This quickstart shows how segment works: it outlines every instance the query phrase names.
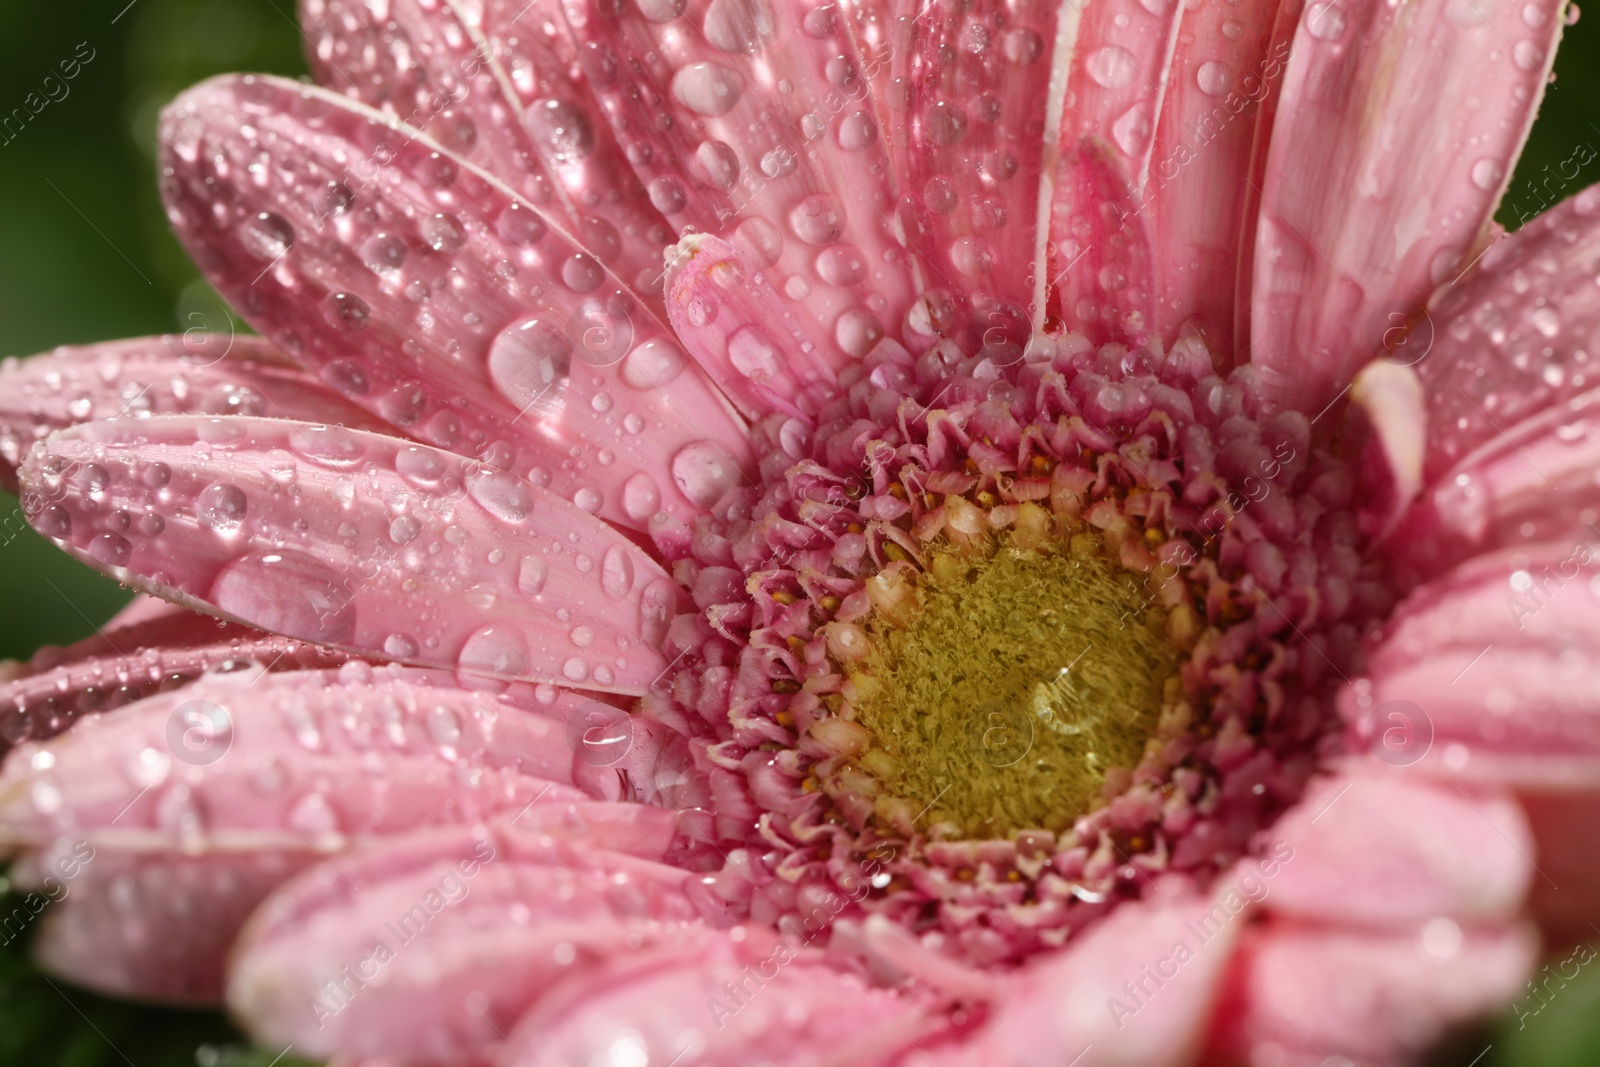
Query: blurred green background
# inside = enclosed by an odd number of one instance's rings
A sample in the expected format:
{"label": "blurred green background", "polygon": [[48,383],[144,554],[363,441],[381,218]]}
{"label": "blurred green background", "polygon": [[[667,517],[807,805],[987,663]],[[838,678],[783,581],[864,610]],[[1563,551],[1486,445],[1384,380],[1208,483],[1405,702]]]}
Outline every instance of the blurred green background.
{"label": "blurred green background", "polygon": [[[298,75],[305,71],[292,0],[71,0],[65,3],[0,0],[0,102],[8,109],[39,89],[63,58],[89,56],[63,98],[52,101],[0,151],[0,355],[25,355],[55,346],[166,331],[192,325],[191,312],[214,314],[216,306],[167,228],[156,193],[152,146],[156,115],[177,91],[213,73],[244,69]],[[52,985],[26,967],[15,948],[0,949],[0,1064],[128,1064],[132,1067],[219,1067],[246,1062],[222,1018],[198,1013],[156,1012],[117,1005]],[[1570,26],[1546,101],[1499,218],[1509,228],[1600,177],[1600,158],[1590,163],[1562,189],[1559,175],[1600,149],[1600,20],[1600,16]],[[75,641],[110,616],[129,594],[69,560],[30,534],[0,545],[0,657],[25,657],[41,644]],[[1600,1064],[1600,969],[1590,966],[1544,1004],[1530,1000],[1497,1023],[1455,1039],[1435,1057],[1439,1065],[1585,1067]],[[0,493],[0,516],[11,515],[17,503]],[[271,1055],[248,1058],[263,1066]]]}

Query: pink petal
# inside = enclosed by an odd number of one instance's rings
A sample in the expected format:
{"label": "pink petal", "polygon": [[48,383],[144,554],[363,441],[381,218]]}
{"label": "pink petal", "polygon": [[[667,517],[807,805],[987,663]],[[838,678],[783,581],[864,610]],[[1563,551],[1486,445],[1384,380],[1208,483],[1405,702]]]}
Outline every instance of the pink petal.
{"label": "pink petal", "polygon": [[1390,551],[1400,578],[1408,584],[1430,579],[1473,557],[1506,548],[1540,542],[1566,543],[1569,549],[1596,536],[1585,519],[1600,502],[1600,488],[1593,477],[1600,434],[1600,409],[1590,411],[1585,404],[1579,411],[1557,406],[1514,426],[1500,428],[1500,433],[1456,465],[1420,496],[1391,540]]}
{"label": "pink petal", "polygon": [[1453,649],[1374,671],[1362,705],[1348,692],[1341,701],[1341,711],[1374,753],[1445,778],[1534,786],[1593,788],[1600,784],[1600,703],[1594,697],[1600,678],[1592,653],[1485,645],[1476,650]]}
{"label": "pink petal", "polygon": [[0,834],[9,842],[38,846],[62,835],[86,836],[96,844],[153,852],[341,848],[347,839],[399,833],[426,826],[468,824],[498,815],[513,815],[533,803],[582,801],[587,796],[572,785],[573,745],[565,719],[531,713],[484,694],[449,688],[449,678],[388,667],[369,684],[336,684],[328,671],[265,675],[258,669],[205,677],[201,682],[131,704],[112,715],[88,717],[52,741],[18,746],[0,769]]}
{"label": "pink petal", "polygon": [[838,368],[864,356],[885,330],[897,327],[912,298],[908,261],[894,234],[895,201],[884,141],[853,44],[835,10],[733,0],[691,0],[650,6],[598,4],[585,1],[565,7],[582,55],[586,76],[653,201],[674,227],[722,235],[744,246],[771,276],[825,359]]}
{"label": "pink petal", "polygon": [[1067,91],[1059,131],[1063,150],[1085,138],[1104,144],[1111,158],[1129,178],[1135,198],[1142,197],[1147,182],[1158,116],[1162,113],[1184,5],[1178,2],[1139,2],[1135,0],[1093,0],[1089,3],[1070,5],[1061,12],[1063,22],[1054,60],[1057,67],[1069,71],[1066,82],[1058,87]]}
{"label": "pink petal", "polygon": [[468,28],[491,47],[510,103],[530,141],[564,191],[571,213],[577,215],[579,239],[661,313],[663,250],[674,241],[674,233],[635,174],[604,113],[597,106],[559,4],[553,0],[488,0],[479,11],[476,5],[458,8]]}
{"label": "pink petal", "polygon": [[[702,452],[721,450],[726,481],[747,461],[748,440],[733,411],[688,361],[667,328],[594,259],[494,180],[405,127],[333,94],[280,79],[228,77],[186,92],[166,113],[163,126],[164,193],[173,224],[208,276],[254,324],[336,388],[422,440],[516,470],[587,510],[640,529],[657,510],[690,517],[719,488],[696,477]],[[264,151],[276,161],[258,180],[236,181]]]}
{"label": "pink petal", "polygon": [[726,395],[751,419],[778,412],[794,415],[814,413],[834,379],[833,372],[788,305],[772,288],[768,279],[745,253],[718,237],[692,235],[684,239],[670,260],[666,280],[669,316],[678,337]]}
{"label": "pink petal", "polygon": [[948,1062],[1020,1067],[1044,1062],[1075,1063],[1077,1067],[1175,1067],[1192,1062],[1244,918],[1212,926],[1205,922],[1218,901],[1204,897],[1177,901],[1124,903],[1057,954],[1034,961],[1015,977],[1013,988],[1000,994],[987,1023],[969,1041],[953,1050]]}
{"label": "pink petal", "polygon": [[1343,430],[1350,441],[1366,438],[1359,455],[1356,480],[1358,488],[1357,518],[1363,534],[1373,541],[1381,540],[1399,524],[1405,512],[1421,489],[1427,425],[1423,386],[1411,368],[1382,359],[1371,362],[1355,377],[1351,390],[1353,420]]}
{"label": "pink petal", "polygon": [[893,55],[892,151],[907,221],[907,242],[920,259],[923,288],[948,291],[969,302],[980,331],[995,324],[1019,332],[1026,341],[1033,262],[1018,251],[1035,247],[1052,46],[1056,37],[1055,4],[1008,4],[991,0],[953,7],[935,0],[921,0],[909,9],[907,40],[897,42]]}
{"label": "pink petal", "polygon": [[686,871],[569,845],[531,845],[499,833],[476,836],[462,832],[401,842],[315,869],[280,891],[258,912],[239,940],[228,983],[228,1004],[263,1045],[292,1043],[304,1056],[386,1056],[394,1063],[478,1063],[506,1035],[515,1019],[554,984],[643,949],[666,945],[690,947],[708,935],[682,891]]}
{"label": "pink petal", "polygon": [[[40,648],[30,663],[30,672],[0,684],[0,741],[7,745],[55,736],[83,714],[108,710],[194,679],[210,669],[252,661],[276,672],[338,665],[345,658],[342,654],[174,607],[173,613],[121,624],[121,614],[94,636],[67,648]],[[163,602],[141,597],[134,604],[144,601]]]}
{"label": "pink petal", "polygon": [[59,429],[85,421],[131,415],[198,413],[259,415],[374,429],[384,425],[365,411],[336,394],[261,339],[248,336],[186,335],[144,338],[75,347],[65,346],[43,355],[0,365],[0,479],[14,487],[15,470],[33,443]]}
{"label": "pink petal", "polygon": [[1229,354],[1235,350],[1234,321],[1242,253],[1253,235],[1255,198],[1251,188],[1253,147],[1265,144],[1299,6],[1298,0],[1244,0],[1236,4],[1206,4],[1184,8],[1177,45],[1168,75],[1145,194],[1154,235],[1158,292],[1156,328],[1169,345],[1185,322],[1200,328],[1213,354]]}
{"label": "pink petal", "polygon": [[785,1067],[818,1067],[838,1063],[920,1062],[920,1027],[913,1001],[870,986],[861,976],[845,974],[786,943],[775,943],[754,930],[740,941],[721,935],[694,952],[659,957],[650,968],[629,965],[622,975],[608,974],[568,984],[534,1008],[508,1034],[497,1061],[502,1067],[564,1067],[575,1064],[614,1063],[624,1055],[636,1055],[639,1063],[692,1063],[709,1067],[741,1067],[754,1063]]}
{"label": "pink petal", "polygon": [[262,419],[173,416],[87,424],[54,436],[32,454],[22,473],[36,526],[68,550],[126,582],[286,636],[484,676],[531,679],[639,695],[665,666],[656,646],[677,592],[658,565],[619,533],[573,506],[511,474],[428,447],[370,433]]}
{"label": "pink petal", "polygon": [[1085,138],[1062,148],[1054,183],[1050,227],[1049,271],[1062,316],[1072,329],[1084,332],[1095,343],[1117,340],[1137,341],[1145,335],[1153,322],[1155,294],[1148,220],[1136,199],[1130,180],[1115,156],[1098,143]]}
{"label": "pink petal", "polygon": [[321,86],[385,112],[501,180],[519,195],[553,217],[564,218],[565,208],[545,167],[505,103],[491,49],[480,47],[451,4],[393,0],[379,7],[346,0],[298,0],[300,20],[311,72]]}
{"label": "pink petal", "polygon": [[1277,404],[1313,414],[1337,397],[1361,365],[1383,348],[1388,331],[1419,313],[1430,292],[1462,271],[1499,198],[1541,98],[1562,21],[1562,3],[1540,0],[1525,18],[1521,5],[1488,8],[1445,0],[1399,7],[1377,0],[1318,2],[1309,3],[1299,25],[1268,152],[1254,262],[1251,328],[1252,360],[1261,368],[1264,385]]}
{"label": "pink petal", "polygon": [[1430,427],[1426,475],[1431,483],[1480,446],[1493,443],[1502,431],[1565,402],[1573,413],[1587,405],[1596,382],[1585,366],[1600,319],[1600,297],[1593,280],[1600,271],[1600,240],[1595,235],[1600,186],[1565,201],[1492,246],[1462,281],[1440,293],[1429,305],[1426,320],[1412,329],[1404,355],[1426,384]]}
{"label": "pink petal", "polygon": [[46,971],[103,994],[157,1001],[208,1005],[220,1002],[224,986],[224,962],[235,935],[249,914],[273,889],[318,859],[309,849],[188,856],[119,851],[82,840],[61,839],[52,849],[27,856],[13,872],[17,884],[53,901],[43,913],[33,948],[34,959]]}
{"label": "pink petal", "polygon": [[[561,25],[559,9],[534,10],[523,0],[506,10],[466,11],[454,5],[395,0],[380,9],[349,0],[303,0],[301,5],[314,69],[321,84],[385,111],[496,176],[565,227],[660,312],[661,250],[673,236],[648,200],[597,113],[584,113],[586,98],[580,82],[548,96],[576,67],[565,33],[547,34],[541,28],[552,17]],[[503,38],[495,30],[514,19]]]}
{"label": "pink petal", "polygon": [[1318,780],[1271,831],[1276,844],[1259,859],[1242,861],[1224,882],[1260,899],[1273,913],[1331,924],[1413,928],[1439,916],[1477,923],[1511,919],[1518,913],[1532,878],[1533,844],[1526,821],[1512,799],[1498,794],[1468,794],[1401,772],[1367,768]]}
{"label": "pink petal", "polygon": [[1247,1062],[1252,1049],[1287,1067],[1319,1067],[1336,1055],[1365,1064],[1411,1062],[1454,1025],[1497,1010],[1519,991],[1537,953],[1537,941],[1526,929],[1462,929],[1445,919],[1405,935],[1298,928],[1274,923],[1248,939],[1227,1011],[1219,1013],[1220,1027],[1211,1044],[1220,1062]]}

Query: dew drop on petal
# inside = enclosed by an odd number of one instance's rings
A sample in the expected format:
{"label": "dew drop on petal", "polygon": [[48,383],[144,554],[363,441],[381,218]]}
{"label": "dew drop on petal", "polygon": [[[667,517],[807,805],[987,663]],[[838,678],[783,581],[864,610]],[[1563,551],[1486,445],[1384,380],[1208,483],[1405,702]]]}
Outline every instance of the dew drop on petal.
{"label": "dew drop on petal", "polygon": [[620,545],[614,545],[608,548],[602,559],[601,572],[601,582],[603,590],[612,597],[620,598],[632,591],[635,575],[633,561],[627,549]]}
{"label": "dew drop on petal", "polygon": [[738,103],[743,89],[743,80],[733,69],[720,63],[707,61],[689,64],[675,73],[670,86],[673,97],[686,108],[702,116],[713,117],[724,115]]}
{"label": "dew drop on petal", "polygon": [[517,582],[519,591],[530,596],[538,596],[542,594],[548,579],[549,569],[545,559],[536,555],[527,555],[522,558],[519,564]]}
{"label": "dew drop on petal", "polygon": [[674,479],[679,488],[690,501],[702,507],[710,507],[720,499],[726,491],[740,480],[741,473],[737,465],[725,451],[710,441],[703,440],[685,445],[674,457],[671,466]]}
{"label": "dew drop on petal", "polygon": [[[1310,35],[1320,40],[1332,42],[1337,41],[1343,36],[1346,28],[1346,18],[1339,8],[1337,1],[1313,4],[1307,11],[1304,17],[1304,23]],[[1454,9],[1459,3],[1470,3],[1470,0],[1452,0],[1448,9]]]}
{"label": "dew drop on petal", "polygon": [[533,139],[553,162],[561,164],[579,161],[593,153],[596,141],[595,130],[589,117],[580,107],[570,101],[551,97],[538,100],[530,105],[524,117],[524,123]]}
{"label": "dew drop on petal", "polygon": [[640,472],[633,475],[623,484],[623,507],[626,514],[636,522],[642,522],[659,512],[661,505],[661,490],[654,480],[647,474]]}
{"label": "dew drop on petal", "polygon": [[269,212],[262,212],[244,220],[239,229],[240,243],[251,256],[263,261],[274,261],[283,256],[294,243],[294,231],[290,224],[279,215]]}
{"label": "dew drop on petal", "polygon": [[489,626],[476,631],[465,642],[458,656],[458,665],[463,671],[503,676],[519,677],[526,676],[530,670],[526,647],[520,634],[503,627]]}
{"label": "dew drop on petal", "polygon": [[221,610],[254,626],[298,639],[333,644],[348,644],[354,634],[356,615],[354,600],[356,591],[353,581],[311,555],[289,550],[271,550],[247,554],[224,567],[213,582],[208,598]]}
{"label": "dew drop on petal", "polygon": [[800,240],[813,245],[827,244],[838,239],[843,230],[843,209],[836,197],[825,193],[818,193],[805,198],[790,211],[789,220],[791,230]]}
{"label": "dew drop on petal", "polygon": [[1470,171],[1470,176],[1474,185],[1485,191],[1493,191],[1498,185],[1504,174],[1504,168],[1498,160],[1491,157],[1484,157],[1475,162]]}
{"label": "dew drop on petal", "polygon": [[498,392],[520,411],[532,409],[537,417],[546,417],[560,406],[570,371],[572,344],[566,333],[550,323],[537,317],[528,317],[515,322],[500,332],[491,343],[487,363],[490,378]]}
{"label": "dew drop on petal", "polygon": [[1137,68],[1134,59],[1126,50],[1114,45],[1107,45],[1093,52],[1086,61],[1085,68],[1092,79],[1100,86],[1111,89],[1121,89],[1130,84],[1137,73]]}
{"label": "dew drop on petal", "polygon": [[510,473],[498,470],[482,470],[467,479],[467,489],[472,498],[494,516],[510,524],[524,523],[531,515],[535,505],[535,492],[525,481]]}
{"label": "dew drop on petal", "polygon": [[241,527],[248,508],[246,494],[237,486],[225,483],[213,483],[205,488],[197,495],[194,510],[201,524],[207,528],[222,534],[236,533]]}
{"label": "dew drop on petal", "polygon": [[637,390],[647,390],[664,386],[677,378],[686,364],[686,357],[677,344],[665,337],[656,337],[639,344],[627,355],[620,369],[620,377],[625,384]]}
{"label": "dew drop on petal", "polygon": [[385,232],[381,232],[371,236],[361,244],[360,253],[363,263],[376,273],[383,273],[397,271],[402,267],[407,257],[408,250],[404,240],[397,235]]}
{"label": "dew drop on petal", "polygon": [[1226,64],[1213,60],[1201,64],[1196,71],[1196,82],[1201,91],[1209,95],[1219,96],[1226,92],[1231,83],[1232,73]]}
{"label": "dew drop on petal", "polygon": [[445,213],[437,213],[424,220],[421,225],[421,233],[427,244],[436,251],[448,253],[456,251],[463,247],[466,237],[460,221],[453,215]]}
{"label": "dew drop on petal", "polygon": [[736,184],[740,168],[737,155],[732,147],[720,140],[711,139],[703,142],[696,148],[695,161],[701,174],[710,184],[723,189],[730,189]]}

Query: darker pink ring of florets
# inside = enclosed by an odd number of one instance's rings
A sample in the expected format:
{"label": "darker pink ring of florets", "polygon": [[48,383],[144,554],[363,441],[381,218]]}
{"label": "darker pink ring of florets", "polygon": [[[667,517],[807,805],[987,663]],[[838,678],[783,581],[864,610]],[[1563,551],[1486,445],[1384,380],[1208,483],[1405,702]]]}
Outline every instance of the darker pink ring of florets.
{"label": "darker pink ring of florets", "polygon": [[[683,810],[697,809],[703,907],[735,921],[774,923],[806,942],[828,941],[874,912],[895,919],[933,945],[977,964],[1007,963],[1056,945],[1169,869],[1205,879],[1250,850],[1259,832],[1296,800],[1321,760],[1341,744],[1326,682],[1355,671],[1361,637],[1391,604],[1377,563],[1362,560],[1349,467],[1313,442],[1310,423],[1296,411],[1264,417],[1252,369],[1219,378],[1200,339],[1183,337],[1168,351],[1090,345],[1078,335],[1035,336],[1027,348],[969,355],[948,339],[918,355],[884,341],[814,420],[774,416],[756,426],[762,484],[735,489],[692,528],[658,529],[656,537],[700,611],[677,618],[667,639],[676,667],[642,706],[646,716],[689,736],[695,786],[661,791]],[[942,536],[956,499],[961,512],[1002,530],[1028,500],[1099,532],[1109,555],[1131,571],[1161,578],[1149,593],[1188,605],[1181,683],[1197,714],[1192,724],[1162,722],[1139,765],[1108,776],[1103,805],[1081,815],[1065,835],[1027,829],[1000,840],[955,840],[887,831],[871,818],[870,799],[853,809],[815,788],[815,776],[850,758],[807,728],[840,712],[840,677],[822,627],[860,619],[874,609],[865,581],[887,567],[918,567],[923,549]]]}

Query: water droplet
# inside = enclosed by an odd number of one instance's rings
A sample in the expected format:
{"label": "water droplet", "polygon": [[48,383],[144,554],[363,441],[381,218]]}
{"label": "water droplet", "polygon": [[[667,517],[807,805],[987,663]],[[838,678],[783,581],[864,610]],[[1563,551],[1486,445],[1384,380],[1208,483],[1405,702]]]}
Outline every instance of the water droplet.
{"label": "water droplet", "polygon": [[295,427],[289,437],[289,445],[298,454],[317,465],[338,470],[347,470],[358,466],[366,456],[367,444],[359,434],[340,426],[303,425]]}
{"label": "water droplet", "polygon": [[503,627],[490,626],[476,631],[465,642],[458,657],[458,665],[464,671],[514,677],[526,676],[530,670],[526,647],[520,635]]}
{"label": "water droplet", "polygon": [[538,243],[547,232],[547,227],[543,220],[533,211],[516,204],[512,204],[500,213],[496,223],[496,232],[510,244],[520,247],[530,247]]}
{"label": "water droplet", "polygon": [[440,704],[430,709],[426,717],[426,729],[431,739],[441,747],[450,747],[456,745],[462,737],[463,729],[461,717],[453,708]]}
{"label": "water droplet", "polygon": [[840,315],[835,325],[835,340],[844,351],[857,358],[863,358],[883,335],[884,331],[881,321],[869,310],[860,307],[847,310]]}
{"label": "water droplet", "polygon": [[355,581],[310,555],[288,550],[273,550],[245,555],[220,570],[209,592],[209,599],[222,611],[258,627],[300,639],[328,644],[348,644],[354,636],[356,617],[354,601],[358,589]]}
{"label": "water droplet", "polygon": [[818,276],[827,283],[838,286],[853,285],[863,280],[867,274],[865,264],[858,250],[853,246],[846,244],[836,244],[825,249],[817,255],[816,266]]}
{"label": "water droplet", "polygon": [[415,657],[419,651],[419,645],[415,637],[407,633],[401,632],[393,632],[384,639],[383,651],[389,656],[399,659],[406,659]]}
{"label": "water droplet", "polygon": [[719,500],[725,492],[741,479],[741,473],[737,465],[725,451],[710,441],[703,440],[689,444],[679,450],[672,460],[672,471],[675,482],[686,497],[698,506],[709,508]]}
{"label": "water droplet", "polygon": [[455,252],[464,246],[466,237],[460,221],[453,215],[439,212],[424,220],[421,225],[421,233],[425,242],[436,251],[447,253]]}
{"label": "water droplet", "polygon": [[840,147],[848,151],[857,151],[869,147],[877,141],[877,126],[871,116],[864,111],[857,111],[843,118],[838,127],[837,138]]}
{"label": "water droplet", "polygon": [[1561,321],[1559,315],[1551,308],[1547,306],[1535,309],[1529,316],[1529,321],[1541,335],[1547,338],[1554,338],[1561,330]]}
{"label": "water droplet", "polygon": [[313,837],[336,834],[339,829],[337,816],[328,802],[326,797],[319,793],[311,793],[299,801],[288,813],[288,819],[295,829],[308,836]]}
{"label": "water droplet", "polygon": [[961,237],[952,242],[950,253],[951,262],[961,273],[974,277],[988,273],[992,266],[992,256],[984,243],[972,237]]}
{"label": "water droplet", "polygon": [[659,512],[661,505],[661,491],[655,481],[647,474],[640,472],[629,477],[623,488],[623,507],[626,514],[636,522],[642,522]]}
{"label": "water droplet", "polygon": [[[1305,24],[1309,33],[1317,39],[1330,42],[1337,41],[1344,35],[1346,27],[1346,18],[1339,9],[1338,0],[1313,4],[1305,14]],[[1451,0],[1450,8],[1459,3],[1470,4],[1472,0]]]}
{"label": "water droplet", "polygon": [[103,564],[110,566],[124,566],[132,553],[132,544],[126,539],[116,533],[101,533],[90,541],[87,551],[92,558]]}
{"label": "water droplet", "polygon": [[966,135],[968,120],[964,110],[949,101],[935,101],[927,110],[923,119],[923,129],[935,145],[950,146],[960,142]]}
{"label": "water droplet", "polygon": [[728,54],[754,53],[762,43],[776,34],[776,24],[772,13],[764,0],[711,0],[704,17],[703,32],[710,43]]}
{"label": "water droplet", "polygon": [[521,524],[531,516],[535,503],[535,492],[525,481],[505,471],[483,470],[470,477],[467,482],[468,492],[475,501],[496,517],[510,524]]}
{"label": "water droplet", "polygon": [[622,545],[614,545],[607,549],[602,561],[601,574],[602,588],[610,596],[620,598],[631,592],[635,578],[633,561],[630,552]]}
{"label": "water droplet", "polygon": [[777,226],[762,217],[751,217],[740,224],[734,234],[735,244],[760,267],[769,267],[777,262],[783,248],[783,237]]}
{"label": "water droplet", "polygon": [[408,250],[404,240],[395,234],[380,232],[370,237],[362,244],[360,252],[363,263],[377,274],[399,270],[406,260]]}
{"label": "water droplet", "polygon": [[635,389],[648,390],[664,386],[678,377],[686,363],[686,357],[676,343],[665,337],[657,337],[646,341],[635,347],[627,356],[620,369],[620,377],[624,383]]}
{"label": "water droplet", "polygon": [[687,203],[687,196],[683,187],[677,179],[671,176],[662,176],[651,180],[647,192],[652,205],[664,215],[672,215],[682,211]]}
{"label": "water droplet", "polygon": [[263,261],[273,261],[283,256],[294,243],[294,231],[290,224],[279,215],[269,212],[262,212],[251,217],[241,224],[239,231],[240,243],[251,256]]}
{"label": "water droplet", "polygon": [[709,184],[722,189],[730,189],[736,183],[740,168],[737,155],[733,148],[722,141],[713,139],[702,142],[696,149],[695,158],[699,171]]}
{"label": "water droplet", "polygon": [[354,331],[364,329],[367,325],[371,314],[369,306],[360,297],[344,292],[336,292],[329,295],[324,302],[324,317],[329,324],[342,331]]}
{"label": "water droplet", "polygon": [[634,0],[639,12],[648,20],[657,23],[665,23],[679,16],[685,8],[687,0]]}
{"label": "water droplet", "polygon": [[742,327],[727,339],[726,353],[732,366],[745,377],[760,381],[769,381],[778,375],[780,365],[779,354],[767,335],[758,325]]}
{"label": "water droplet", "polygon": [[924,201],[929,210],[940,214],[944,214],[954,210],[960,203],[953,184],[946,177],[936,176],[929,179],[924,185]]}
{"label": "water droplet", "polygon": [[674,76],[671,83],[671,93],[679,103],[695,113],[709,117],[723,116],[736,105],[742,93],[743,81],[736,72],[723,64],[714,62],[699,62],[682,67]]}
{"label": "water droplet", "polygon": [[805,198],[790,211],[789,220],[791,230],[801,241],[818,246],[836,241],[843,231],[843,209],[836,197],[825,193],[818,193]]}
{"label": "water droplet", "polygon": [[571,290],[581,293],[590,292],[599,287],[605,280],[604,268],[595,258],[579,251],[568,257],[562,265],[562,278],[565,285]]}
{"label": "water droplet", "polygon": [[1137,72],[1137,65],[1129,52],[1115,45],[1108,45],[1100,48],[1090,55],[1085,65],[1088,74],[1095,82],[1105,88],[1116,89],[1124,88],[1131,83]]}
{"label": "water droplet", "polygon": [[1491,191],[1497,187],[1504,174],[1504,168],[1498,160],[1490,157],[1485,157],[1478,160],[1471,168],[1470,175],[1473,184],[1482,190]]}
{"label": "water droplet", "polygon": [[596,140],[593,124],[580,106],[570,101],[552,97],[538,100],[529,106],[524,119],[526,127],[534,140],[555,164],[578,162],[593,152]]}
{"label": "water droplet", "polygon": [[489,375],[497,391],[521,412],[531,412],[537,418],[549,417],[561,408],[570,371],[572,344],[566,333],[550,323],[534,316],[517,321],[505,328],[492,342],[487,360]]}
{"label": "water droplet", "polygon": [[1129,108],[1113,125],[1113,138],[1121,150],[1130,156],[1138,156],[1148,143],[1151,131],[1150,112],[1148,105],[1140,102]]}
{"label": "water droplet", "polygon": [[1002,42],[1002,48],[1007,60],[1018,65],[1028,65],[1038,60],[1043,55],[1044,45],[1042,37],[1032,29],[1018,28],[1007,31]]}
{"label": "water droplet", "polygon": [[535,555],[527,555],[522,558],[519,565],[517,583],[520,591],[529,596],[538,596],[543,592],[549,573],[548,564],[542,557]]}
{"label": "water droplet", "polygon": [[194,507],[195,513],[201,524],[209,529],[225,535],[236,533],[241,527],[247,511],[247,499],[245,493],[237,486],[225,483],[213,483],[198,493]]}
{"label": "water droplet", "polygon": [[1201,64],[1196,71],[1196,82],[1201,91],[1213,96],[1220,96],[1226,92],[1232,82],[1232,72],[1226,64],[1213,60]]}

